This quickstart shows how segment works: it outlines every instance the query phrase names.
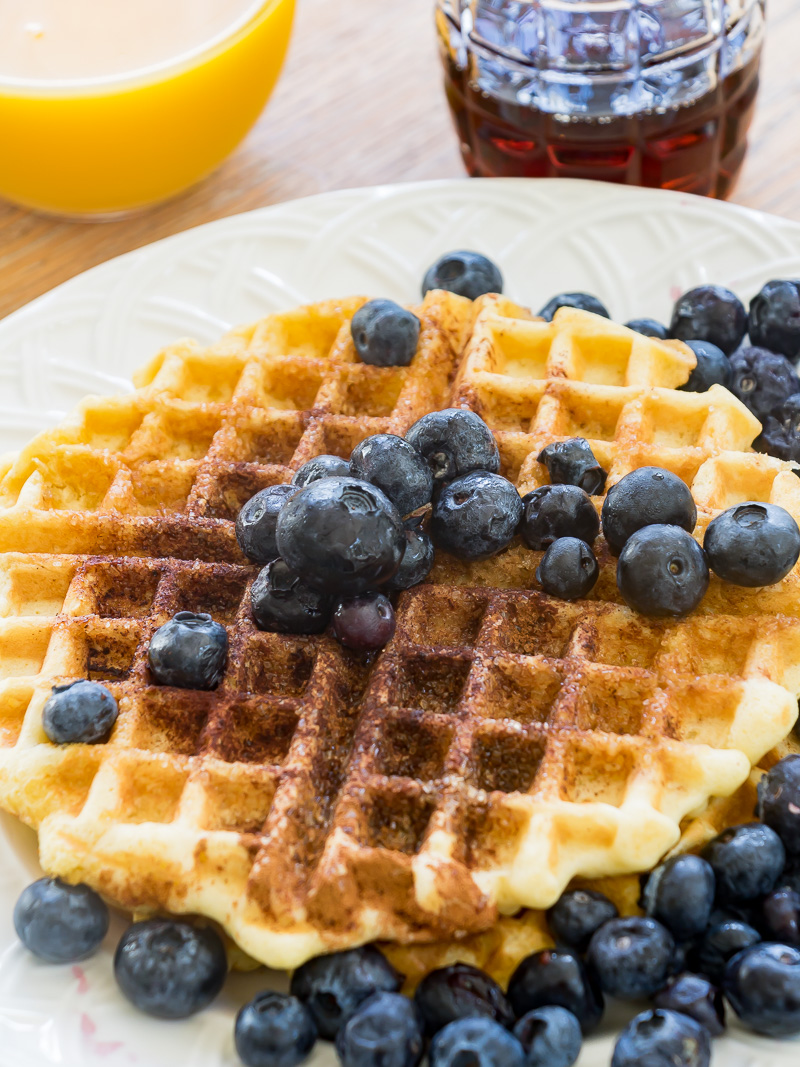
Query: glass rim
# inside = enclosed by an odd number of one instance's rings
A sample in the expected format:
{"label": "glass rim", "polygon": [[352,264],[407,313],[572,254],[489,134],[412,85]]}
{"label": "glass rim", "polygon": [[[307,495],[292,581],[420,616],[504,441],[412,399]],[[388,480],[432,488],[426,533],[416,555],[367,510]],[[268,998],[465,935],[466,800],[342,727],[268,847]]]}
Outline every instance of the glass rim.
{"label": "glass rim", "polygon": [[26,78],[0,74],[0,91],[9,90],[13,93],[48,96],[56,94],[72,95],[112,88],[123,89],[142,85],[159,80],[161,75],[188,67],[196,61],[212,55],[224,45],[233,40],[261,16],[285,0],[251,0],[242,13],[234,22],[209,40],[175,56],[144,67],[139,67],[116,74],[103,75],[87,78]]}

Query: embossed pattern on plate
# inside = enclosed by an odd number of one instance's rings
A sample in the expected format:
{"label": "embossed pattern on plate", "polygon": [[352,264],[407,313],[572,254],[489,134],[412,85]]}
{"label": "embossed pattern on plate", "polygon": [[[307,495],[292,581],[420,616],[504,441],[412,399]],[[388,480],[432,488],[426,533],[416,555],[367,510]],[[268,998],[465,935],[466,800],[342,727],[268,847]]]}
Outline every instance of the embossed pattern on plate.
{"label": "embossed pattern on plate", "polygon": [[[424,269],[441,253],[460,246],[484,251],[502,265],[510,297],[536,308],[561,289],[584,289],[597,293],[618,320],[647,315],[667,321],[674,296],[693,285],[715,280],[750,298],[769,277],[800,275],[800,224],[685,195],[573,181],[494,180],[440,182],[338,192],[265,209],[213,223],[138,250],[77,277],[0,322],[0,452],[21,447],[34,432],[54,423],[85,394],[128,390],[130,373],[163,345],[187,334],[210,343],[230,326],[307,301],[360,292],[414,302]],[[112,975],[113,948],[124,924],[117,918],[101,953],[77,967],[38,964],[16,941],[10,916],[19,891],[38,874],[34,835],[8,816],[0,815],[0,1067],[89,1067],[96,1064],[159,1067],[236,1067],[231,1025],[237,1008],[261,987],[285,988],[285,976],[263,972],[232,976],[213,1008],[181,1023],[159,1022],[136,1013],[118,993]],[[737,1029],[715,1045],[715,1067],[785,1067],[796,1062],[798,1042],[773,1042]],[[587,1041],[578,1067],[607,1067],[615,1030],[629,1012],[611,1010],[602,1034]],[[320,1044],[310,1067],[334,1067],[332,1047]]]}

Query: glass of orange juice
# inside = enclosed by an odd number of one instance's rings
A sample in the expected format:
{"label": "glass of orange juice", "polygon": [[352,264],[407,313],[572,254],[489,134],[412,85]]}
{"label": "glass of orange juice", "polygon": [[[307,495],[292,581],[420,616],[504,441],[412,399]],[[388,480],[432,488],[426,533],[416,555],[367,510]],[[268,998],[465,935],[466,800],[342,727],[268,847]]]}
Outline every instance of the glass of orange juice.
{"label": "glass of orange juice", "polygon": [[246,135],[266,103],[281,70],[289,39],[296,0],[0,0],[0,197],[44,212],[90,218],[118,215],[162,201],[186,189],[212,171]]}

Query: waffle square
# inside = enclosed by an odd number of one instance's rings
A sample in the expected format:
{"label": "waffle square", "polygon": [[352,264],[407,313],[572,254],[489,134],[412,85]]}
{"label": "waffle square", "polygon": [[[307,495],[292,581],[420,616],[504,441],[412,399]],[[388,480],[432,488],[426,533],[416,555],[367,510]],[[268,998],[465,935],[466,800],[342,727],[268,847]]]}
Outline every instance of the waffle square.
{"label": "waffle square", "polygon": [[[0,484],[0,804],[38,829],[43,866],[51,873],[87,882],[129,910],[198,913],[220,922],[247,953],[275,967],[292,967],[313,954],[374,939],[411,943],[491,931],[501,915],[550,906],[573,877],[606,877],[649,869],[679,841],[685,822],[740,788],[761,758],[788,734],[796,718],[800,675],[800,590],[797,570],[769,590],[744,590],[716,581],[692,617],[666,622],[643,619],[621,603],[608,550],[598,542],[601,577],[588,600],[570,604],[544,596],[533,577],[541,556],[516,543],[495,559],[469,565],[440,553],[429,581],[397,598],[397,635],[381,654],[363,658],[341,648],[330,636],[296,637],[258,632],[249,609],[249,587],[257,572],[239,554],[232,525],[241,505],[262,487],[287,481],[302,463],[324,452],[344,456],[372,432],[403,433],[421,414],[455,404],[476,409],[496,434],[505,474],[524,492],[548,480],[536,457],[544,444],[571,436],[587,437],[613,483],[638,465],[664,465],[689,482],[699,508],[698,538],[717,511],[745,498],[776,501],[800,519],[800,484],[791,466],[749,451],[760,425],[726,389],[680,393],[695,358],[682,344],[654,341],[586,313],[562,310],[547,324],[498,296],[470,302],[440,291],[415,309],[423,322],[418,353],[408,368],[372,368],[357,362],[348,326],[361,298],[298,309],[234,331],[208,351],[186,342],[165,350],[137,376],[134,394],[86,401],[66,424],[35,439],[8,467]],[[146,651],[154,630],[179,610],[207,611],[228,628],[230,656],[223,682],[211,693],[159,688],[149,674]],[[43,735],[41,713],[52,686],[82,676],[106,683],[120,703],[119,720],[107,744],[54,746]]]}

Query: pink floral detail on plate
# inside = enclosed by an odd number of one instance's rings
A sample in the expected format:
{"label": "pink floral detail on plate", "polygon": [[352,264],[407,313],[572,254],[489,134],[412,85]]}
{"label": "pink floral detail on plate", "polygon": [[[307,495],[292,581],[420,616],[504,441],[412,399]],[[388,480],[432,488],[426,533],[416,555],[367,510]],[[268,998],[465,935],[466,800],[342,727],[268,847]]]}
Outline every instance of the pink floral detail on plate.
{"label": "pink floral detail on plate", "polygon": [[97,1030],[97,1025],[88,1014],[83,1013],[81,1017],[80,1027],[86,1043],[90,1051],[97,1056],[109,1056],[123,1048],[123,1042],[119,1041],[100,1041],[95,1037]]}
{"label": "pink floral detail on plate", "polygon": [[682,294],[682,290],[678,285],[674,285],[670,287],[670,298],[673,302],[677,301]]}
{"label": "pink floral detail on plate", "polygon": [[72,974],[78,983],[77,988],[77,993],[82,995],[88,993],[90,986],[86,975],[82,967],[75,965],[72,968]]}

